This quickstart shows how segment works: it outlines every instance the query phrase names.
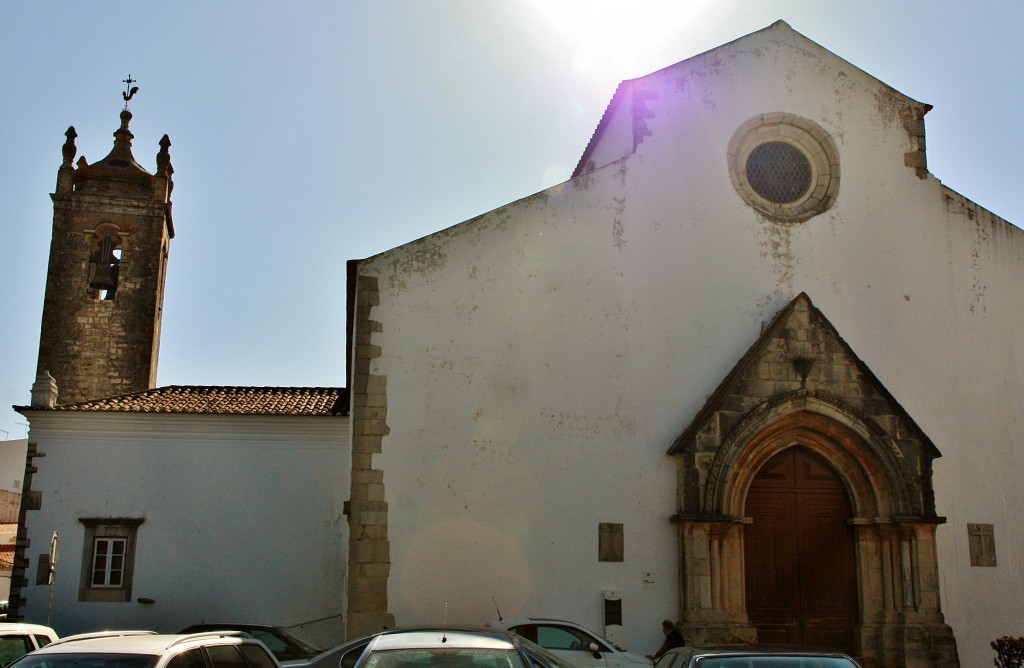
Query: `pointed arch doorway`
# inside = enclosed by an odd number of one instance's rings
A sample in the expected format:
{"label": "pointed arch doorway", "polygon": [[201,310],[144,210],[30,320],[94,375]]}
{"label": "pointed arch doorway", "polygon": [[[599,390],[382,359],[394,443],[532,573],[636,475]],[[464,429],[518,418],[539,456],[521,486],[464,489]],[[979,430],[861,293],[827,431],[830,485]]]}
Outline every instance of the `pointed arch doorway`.
{"label": "pointed arch doorway", "polygon": [[858,620],[856,559],[853,530],[849,523],[854,512],[845,486],[830,464],[798,445],[783,451],[770,459],[755,476],[747,495],[745,513],[753,522],[747,526],[744,544],[748,615],[756,630],[759,643],[816,646],[853,653],[855,629]]}
{"label": "pointed arch doorway", "polygon": [[[782,309],[726,376],[668,450],[677,462],[676,513],[671,519],[678,527],[680,564],[679,621],[687,641],[696,644],[746,644],[771,641],[768,621],[755,612],[760,628],[752,620],[752,610],[801,596],[798,611],[787,624],[800,630],[803,643],[846,647],[852,630],[853,653],[869,666],[924,666],[952,668],[959,666],[955,638],[941,611],[936,536],[945,519],[936,514],[931,466],[939,450],[803,292]],[[774,518],[777,532],[793,531],[803,523],[814,528],[804,531],[817,539],[853,540],[853,548],[798,540],[785,535],[754,550],[756,559],[768,551],[772,558],[758,570],[746,563],[752,555],[746,544],[769,524],[772,511],[757,508],[758,494],[772,491],[768,479],[778,475],[772,460],[797,447],[810,457],[804,461],[805,480],[791,489],[795,511]],[[828,486],[838,479],[845,490],[847,504],[842,512],[826,512],[813,485]],[[798,559],[771,551],[796,542]],[[852,607],[855,623],[849,624],[850,608],[834,611],[831,597]],[[766,587],[775,600],[756,590],[750,602],[748,586]],[[852,575],[845,562],[847,558],[856,564]],[[804,576],[805,568],[822,569]]]}

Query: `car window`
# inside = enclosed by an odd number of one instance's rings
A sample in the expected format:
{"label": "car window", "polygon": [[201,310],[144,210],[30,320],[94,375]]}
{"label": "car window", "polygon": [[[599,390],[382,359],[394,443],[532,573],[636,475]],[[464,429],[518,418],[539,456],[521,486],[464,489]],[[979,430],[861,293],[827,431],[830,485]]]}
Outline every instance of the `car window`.
{"label": "car window", "polygon": [[44,635],[33,635],[37,646],[40,647],[44,647],[52,641],[51,637]]}
{"label": "car window", "polygon": [[201,649],[197,648],[182,652],[172,657],[168,663],[167,668],[205,668],[205,660]]}
{"label": "car window", "polygon": [[207,653],[214,668],[248,668],[246,660],[234,645],[211,645],[206,647]]}
{"label": "car window", "polygon": [[517,626],[509,627],[509,631],[535,643],[537,642],[537,633],[536,626],[527,624]]}
{"label": "car window", "polygon": [[597,641],[588,634],[573,628],[549,625],[537,625],[535,642],[542,647],[549,649],[589,651],[589,644]]}
{"label": "car window", "polygon": [[260,646],[253,644],[241,644],[238,648],[247,661],[250,667],[255,668],[277,668],[278,665],[270,654]]}
{"label": "car window", "polygon": [[449,648],[396,649],[392,650],[371,651],[363,664],[364,668],[525,668],[518,654],[515,650],[462,648],[453,647]]}
{"label": "car window", "polygon": [[339,668],[353,668],[362,654],[371,639],[367,639],[366,641],[350,649],[343,654],[339,662]]}
{"label": "car window", "polygon": [[20,658],[34,649],[27,635],[5,635],[0,638],[0,666],[4,666]]}
{"label": "car window", "polygon": [[264,644],[273,653],[280,659],[286,652],[288,648],[287,644],[281,639],[274,635],[265,631],[258,629],[250,629],[246,632]]}

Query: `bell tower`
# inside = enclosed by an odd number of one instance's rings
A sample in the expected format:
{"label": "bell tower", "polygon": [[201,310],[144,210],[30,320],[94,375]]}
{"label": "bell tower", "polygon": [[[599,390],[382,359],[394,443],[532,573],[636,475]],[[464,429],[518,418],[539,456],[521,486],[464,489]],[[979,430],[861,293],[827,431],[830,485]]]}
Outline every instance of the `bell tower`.
{"label": "bell tower", "polygon": [[74,165],[76,129],[67,129],[62,162],[57,175],[51,244],[43,310],[37,371],[37,378],[47,371],[57,384],[57,403],[65,404],[147,390],[155,386],[167,260],[170,240],[174,237],[170,197],[173,186],[167,134],[159,142],[154,175],[135,162],[131,149],[133,136],[128,127],[133,115],[127,109],[128,94],[110,154],[92,165],[82,155]]}

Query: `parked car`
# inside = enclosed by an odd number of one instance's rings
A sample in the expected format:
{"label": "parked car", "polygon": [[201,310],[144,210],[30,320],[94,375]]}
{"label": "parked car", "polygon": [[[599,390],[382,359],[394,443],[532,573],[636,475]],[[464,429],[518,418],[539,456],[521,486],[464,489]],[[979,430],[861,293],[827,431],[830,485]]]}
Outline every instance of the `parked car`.
{"label": "parked car", "polygon": [[538,618],[526,618],[524,619],[498,620],[489,622],[487,626],[505,629],[517,634],[563,658],[579,668],[641,668],[653,664],[647,657],[626,651],[579,624],[565,620]]}
{"label": "parked car", "polygon": [[286,668],[353,668],[372,638],[380,633],[363,637],[329,648],[310,658],[301,660],[289,661]]}
{"label": "parked car", "polygon": [[711,648],[707,649],[684,647],[670,649],[655,662],[654,668],[859,668],[858,664],[850,657],[842,653],[796,649],[776,649],[762,648],[755,645],[742,648]]}
{"label": "parked car", "polygon": [[260,641],[239,632],[214,632],[183,635],[165,635],[142,632],[118,632],[114,631],[85,634],[58,640],[25,656],[11,664],[11,668],[259,668],[280,668],[280,664]]}
{"label": "parked car", "polygon": [[0,666],[5,666],[20,658],[28,653],[45,646],[58,639],[56,632],[50,627],[34,624],[11,622],[0,623]]}
{"label": "parked car", "polygon": [[537,645],[511,632],[492,628],[438,628],[389,629],[350,644],[339,666],[358,668],[576,668],[559,657]]}
{"label": "parked car", "polygon": [[269,625],[251,624],[221,623],[213,624],[203,623],[187,627],[178,632],[182,634],[211,631],[223,631],[227,630],[243,632],[264,643],[281,664],[307,660],[324,651],[295,636],[282,627]]}

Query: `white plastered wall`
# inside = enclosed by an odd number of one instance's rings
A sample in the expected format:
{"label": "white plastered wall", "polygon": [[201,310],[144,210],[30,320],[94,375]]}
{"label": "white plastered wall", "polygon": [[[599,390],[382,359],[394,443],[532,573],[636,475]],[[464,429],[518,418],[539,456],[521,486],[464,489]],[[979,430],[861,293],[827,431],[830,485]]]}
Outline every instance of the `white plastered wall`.
{"label": "white plastered wall", "polygon": [[[903,160],[915,147],[898,113],[913,102],[785,28],[772,28],[636,82],[659,92],[647,105],[646,133],[635,154],[577,179],[361,263],[360,272],[379,277],[380,302],[370,317],[383,325],[372,341],[383,349],[371,372],[387,377],[389,433],[373,466],[384,470],[391,545],[390,606],[400,624],[439,621],[447,608],[447,619],[477,623],[503,615],[563,616],[601,630],[603,590],[621,590],[626,645],[648,653],[660,643],[659,620],[677,615],[678,595],[674,462],[664,452],[772,317],[797,294],[804,291],[945,455],[935,462],[936,510],[950,521],[937,530],[944,612],[957,637],[962,666],[990,662],[989,639],[1020,632],[1022,538],[1019,442],[1024,355],[1020,348],[1024,236],[992,215],[972,213],[934,177],[922,179]],[[780,225],[755,214],[732,189],[725,155],[734,130],[759,113],[795,113],[829,131],[840,153],[842,180],[834,208],[801,224]],[[967,522],[994,523],[999,562],[995,569],[969,566]],[[600,522],[624,523],[625,562],[598,563],[596,541]]]}
{"label": "white plastered wall", "polygon": [[[42,492],[42,509],[27,513],[30,541],[26,620],[39,623],[47,621],[50,587],[35,585],[37,558],[48,550],[54,530],[61,539],[51,623],[61,635],[109,628],[141,628],[169,632],[200,622],[266,623],[287,626],[343,613],[348,528],[342,509],[349,492],[350,458],[347,417],[146,415],[35,412],[31,413],[31,439],[46,456],[35,459],[34,490]],[[84,603],[78,601],[85,530],[79,518],[144,518],[138,533],[131,603]],[[298,635],[329,645],[343,640],[343,622],[340,616],[295,630]]]}

